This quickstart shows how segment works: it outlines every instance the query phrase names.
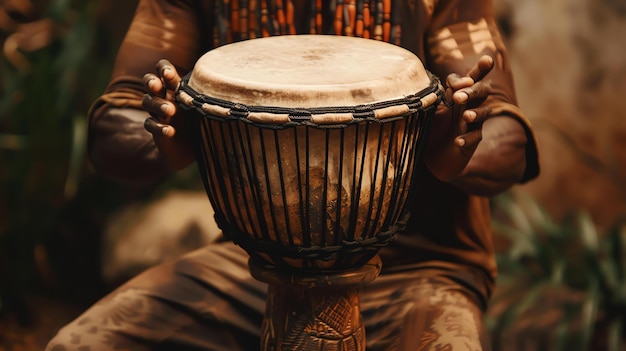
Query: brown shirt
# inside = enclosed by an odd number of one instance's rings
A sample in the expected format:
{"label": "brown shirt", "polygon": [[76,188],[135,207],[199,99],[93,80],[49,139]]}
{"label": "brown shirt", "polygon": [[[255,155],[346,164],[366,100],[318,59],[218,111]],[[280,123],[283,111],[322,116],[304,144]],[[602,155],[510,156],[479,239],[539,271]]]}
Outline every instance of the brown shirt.
{"label": "brown shirt", "polygon": [[[481,55],[488,54],[495,58],[495,68],[489,75],[494,91],[488,102],[495,113],[514,117],[522,123],[528,134],[526,169],[522,182],[535,177],[538,172],[536,148],[530,127],[517,107],[511,73],[505,49],[495,23],[491,1],[439,0],[367,0],[372,16],[352,16],[349,12],[337,11],[337,4],[360,5],[361,15],[364,1],[290,0],[250,0],[225,2],[182,0],[140,0],[135,16],[118,54],[111,81],[105,93],[95,102],[90,114],[90,156],[95,167],[103,173],[125,182],[149,182],[160,178],[168,172],[155,147],[150,134],[142,128],[147,114],[141,110],[141,99],[145,91],[142,80],[144,74],[153,70],[158,59],[167,58],[183,73],[189,72],[200,55],[218,45],[257,36],[288,33],[359,34],[394,42],[414,52],[431,72],[442,78],[453,72],[465,74]],[[470,286],[485,300],[489,295],[497,274],[490,228],[489,202],[487,198],[469,195],[448,184],[438,181],[424,169],[422,186],[416,201],[410,206],[411,216],[407,231],[380,253],[386,268],[425,266],[441,269],[443,273]],[[367,29],[359,29],[356,17],[361,19]],[[384,13],[377,17],[374,8],[385,8]]]}

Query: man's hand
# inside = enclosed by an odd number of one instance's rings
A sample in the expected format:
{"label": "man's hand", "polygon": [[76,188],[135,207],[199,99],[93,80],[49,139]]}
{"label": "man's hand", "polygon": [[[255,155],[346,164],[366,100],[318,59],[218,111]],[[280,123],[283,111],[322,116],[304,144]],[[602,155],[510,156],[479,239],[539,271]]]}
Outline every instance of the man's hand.
{"label": "man's hand", "polygon": [[195,160],[194,154],[186,128],[183,114],[179,110],[174,99],[174,93],[180,82],[181,78],[174,66],[168,60],[162,59],[157,63],[156,68],[157,75],[149,73],[144,76],[144,82],[150,92],[144,96],[142,103],[144,109],[152,116],[146,120],[144,126],[153,136],[154,141],[162,156],[172,170],[179,170],[185,168]]}
{"label": "man's hand", "polygon": [[447,89],[446,98],[453,102],[453,106],[440,105],[433,120],[428,138],[427,151],[424,157],[425,164],[434,176],[442,181],[451,182],[462,173],[482,139],[482,125],[490,113],[489,107],[481,105],[491,93],[492,89],[489,81],[483,79],[493,68],[494,60],[489,56],[483,56],[464,78],[457,74],[449,74],[446,80]]}

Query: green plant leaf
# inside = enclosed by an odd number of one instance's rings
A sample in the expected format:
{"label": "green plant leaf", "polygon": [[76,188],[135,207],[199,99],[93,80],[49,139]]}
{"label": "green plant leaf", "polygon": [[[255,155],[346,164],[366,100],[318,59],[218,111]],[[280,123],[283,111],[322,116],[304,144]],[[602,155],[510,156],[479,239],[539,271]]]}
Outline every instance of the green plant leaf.
{"label": "green plant leaf", "polygon": [[552,283],[548,281],[541,281],[531,285],[527,294],[520,300],[517,303],[511,304],[510,308],[508,309],[493,321],[494,326],[493,337],[497,340],[501,339],[504,334],[520,317],[524,313],[535,303],[544,292],[546,288],[552,285]]}
{"label": "green plant leaf", "polygon": [[622,332],[624,324],[624,316],[615,319],[610,323],[608,331],[607,342],[607,351],[622,351],[621,347],[623,343]]}
{"label": "green plant leaf", "polygon": [[66,179],[65,181],[64,192],[66,199],[72,198],[76,193],[80,179],[83,162],[87,145],[87,137],[86,116],[77,113],[73,120],[73,127],[72,142],[70,152],[70,157]]}
{"label": "green plant leaf", "polygon": [[599,287],[604,294],[618,300],[626,300],[626,280],[624,274],[626,262],[624,243],[625,228],[621,220],[604,235],[601,245],[601,252],[594,255],[585,254],[585,266],[590,270],[590,274],[597,279],[599,283]]}
{"label": "green plant leaf", "polygon": [[557,351],[568,350],[568,345],[569,333],[568,335],[569,327],[570,322],[571,324],[572,316],[569,310],[565,312],[564,318],[560,319],[558,323],[554,329],[553,338],[553,344],[551,350]]}
{"label": "green plant leaf", "polygon": [[533,233],[533,226],[527,215],[523,211],[521,206],[512,198],[510,193],[508,193],[498,197],[493,200],[496,205],[502,208],[503,211],[507,216],[511,226],[515,228],[522,233]]}
{"label": "green plant leaf", "polygon": [[607,236],[607,240],[609,244],[610,257],[615,266],[615,278],[619,287],[619,298],[626,302],[626,216],[618,220],[616,224],[609,232]]}
{"label": "green plant leaf", "polygon": [[567,260],[564,258],[558,258],[553,264],[552,266],[550,279],[553,284],[559,285],[564,283],[565,270],[567,267]]}
{"label": "green plant leaf", "polygon": [[492,222],[492,228],[498,232],[511,240],[511,246],[507,254],[509,258],[516,260],[524,256],[535,256],[537,252],[535,251],[534,236],[532,233],[525,232],[515,227],[498,222]]}
{"label": "green plant leaf", "polygon": [[578,232],[580,235],[581,241],[585,250],[593,254],[597,253],[599,245],[598,242],[598,235],[595,224],[592,219],[590,214],[586,211],[580,211],[577,216],[578,224]]}
{"label": "green plant leaf", "polygon": [[[505,203],[505,207],[494,210],[501,216],[494,217],[493,225],[496,232],[505,235],[512,241],[509,250],[498,254],[498,263],[501,269],[502,280],[513,286],[523,287],[527,293],[518,293],[521,297],[514,296],[513,290],[501,291],[504,295],[497,298],[497,311],[501,315],[493,315],[489,322],[494,334],[494,340],[505,340],[501,337],[519,320],[528,321],[531,306],[539,299],[549,286],[571,290],[575,294],[583,294],[581,303],[565,303],[556,307],[563,317],[551,330],[553,338],[550,345],[537,345],[552,350],[590,350],[594,343],[599,315],[608,316],[610,322],[607,339],[608,351],[623,350],[626,316],[622,316],[626,302],[626,217],[621,219],[608,232],[600,234],[589,212],[582,210],[569,213],[557,225],[527,198],[517,196],[495,204]],[[575,325],[576,333],[570,333]]]}
{"label": "green plant leaf", "polygon": [[597,281],[593,280],[590,284],[585,300],[581,307],[581,314],[580,318],[581,320],[580,343],[582,350],[588,350],[591,345],[592,339],[594,333],[601,296],[599,292]]}

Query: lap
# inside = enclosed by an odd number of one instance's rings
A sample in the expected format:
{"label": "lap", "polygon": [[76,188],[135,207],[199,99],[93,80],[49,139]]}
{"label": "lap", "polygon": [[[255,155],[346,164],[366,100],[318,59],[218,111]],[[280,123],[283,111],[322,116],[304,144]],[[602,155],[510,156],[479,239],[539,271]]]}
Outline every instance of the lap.
{"label": "lap", "polygon": [[[180,350],[257,350],[267,291],[266,285],[249,276],[246,253],[231,243],[220,243],[197,250],[177,260],[152,268],[126,283],[101,300],[63,329],[48,345],[48,351],[81,350],[88,346],[90,350],[118,349],[151,350],[174,348]],[[484,340],[480,310],[462,286],[434,272],[420,269],[382,275],[360,291],[361,309],[366,327],[368,350],[415,349],[421,344],[434,349],[443,345],[451,345],[453,350],[479,350]]]}
{"label": "lap", "polygon": [[360,297],[362,313],[366,327],[368,350],[473,350],[488,350],[488,340],[483,326],[482,313],[475,300],[466,288],[453,280],[441,275],[439,271],[425,268],[406,272],[381,275],[370,285],[363,288]]}

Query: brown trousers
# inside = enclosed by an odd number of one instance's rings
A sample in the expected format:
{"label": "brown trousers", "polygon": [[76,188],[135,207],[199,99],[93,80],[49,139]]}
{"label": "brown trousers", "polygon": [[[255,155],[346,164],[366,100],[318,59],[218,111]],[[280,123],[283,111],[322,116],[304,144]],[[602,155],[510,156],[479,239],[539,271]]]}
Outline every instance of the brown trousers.
{"label": "brown trousers", "polygon": [[[232,243],[219,243],[194,251],[179,259],[150,269],[131,280],[101,300],[64,328],[50,342],[45,351],[159,350],[227,350],[259,350],[260,330],[265,305],[266,285],[252,278],[248,271],[247,254]],[[371,351],[384,350],[406,350],[489,350],[488,341],[483,328],[482,313],[469,289],[431,269],[425,268],[382,274],[360,291],[361,309],[366,327],[367,349]]]}

